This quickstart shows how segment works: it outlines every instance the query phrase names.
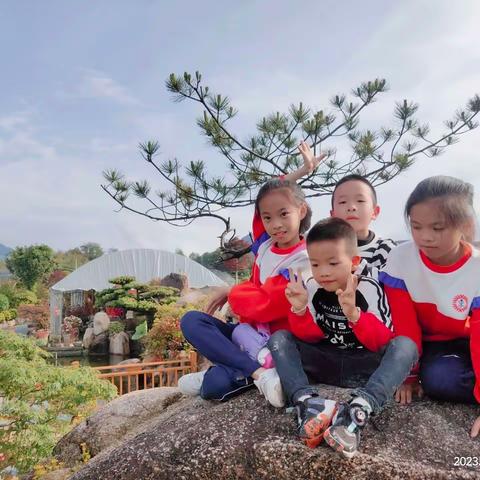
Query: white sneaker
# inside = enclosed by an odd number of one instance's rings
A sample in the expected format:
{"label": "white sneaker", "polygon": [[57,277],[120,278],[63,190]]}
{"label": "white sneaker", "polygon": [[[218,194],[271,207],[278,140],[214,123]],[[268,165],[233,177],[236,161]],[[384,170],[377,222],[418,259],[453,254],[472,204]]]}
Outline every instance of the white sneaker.
{"label": "white sneaker", "polygon": [[178,388],[182,394],[192,396],[196,396],[200,394],[201,389],[206,371],[197,372],[184,375],[179,378],[178,383]]}
{"label": "white sneaker", "polygon": [[275,368],[270,368],[272,369],[265,370],[258,379],[253,381],[257,387],[271,405],[277,408],[282,408],[285,404],[285,400],[281,383],[280,378]]}

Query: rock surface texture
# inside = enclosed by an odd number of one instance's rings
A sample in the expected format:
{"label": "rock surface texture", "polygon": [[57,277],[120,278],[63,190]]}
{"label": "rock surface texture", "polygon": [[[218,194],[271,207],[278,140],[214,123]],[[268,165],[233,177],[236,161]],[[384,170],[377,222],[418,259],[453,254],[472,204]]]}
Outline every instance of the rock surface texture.
{"label": "rock surface texture", "polygon": [[[249,479],[253,480],[322,479],[480,479],[480,466],[473,466],[480,457],[480,439],[471,440],[467,432],[479,412],[476,407],[426,401],[420,401],[406,407],[391,405],[366,428],[362,436],[361,453],[351,460],[346,460],[324,445],[312,450],[306,447],[296,439],[294,417],[269,406],[255,389],[225,403],[214,403],[195,398],[183,398],[176,388],[156,388],[132,393],[116,399],[88,419],[60,441],[55,452],[58,458],[68,464],[81,458],[81,443],[85,443],[93,457],[71,480],[98,480],[199,479],[210,480]],[[333,387],[322,387],[321,392],[329,398],[348,399],[348,391]],[[471,467],[454,465],[458,457],[473,458]]]}

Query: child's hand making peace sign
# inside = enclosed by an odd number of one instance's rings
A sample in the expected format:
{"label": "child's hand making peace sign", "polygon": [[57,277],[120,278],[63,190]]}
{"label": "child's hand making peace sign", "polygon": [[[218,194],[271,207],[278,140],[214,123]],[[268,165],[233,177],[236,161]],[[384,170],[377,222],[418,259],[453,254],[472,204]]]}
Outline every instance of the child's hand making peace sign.
{"label": "child's hand making peace sign", "polygon": [[303,283],[301,271],[297,271],[295,275],[293,269],[289,268],[289,282],[286,287],[285,294],[288,300],[292,306],[292,312],[300,314],[303,314],[307,306],[308,302],[308,296],[307,291]]}
{"label": "child's hand making peace sign", "polygon": [[359,320],[360,316],[360,309],[356,305],[356,292],[358,284],[358,278],[355,274],[350,274],[347,280],[346,288],[344,290],[340,289],[337,289],[336,293],[341,307],[343,311],[349,322],[354,324]]}

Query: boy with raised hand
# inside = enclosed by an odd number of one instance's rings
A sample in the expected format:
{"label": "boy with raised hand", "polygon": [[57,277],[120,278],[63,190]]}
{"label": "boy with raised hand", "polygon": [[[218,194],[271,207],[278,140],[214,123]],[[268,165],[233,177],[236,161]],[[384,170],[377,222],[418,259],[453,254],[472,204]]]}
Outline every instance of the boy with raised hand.
{"label": "boy with raised hand", "polygon": [[[290,270],[290,279],[285,293],[291,305],[289,320],[291,332],[284,330],[275,332],[268,343],[289,404],[296,407],[298,422],[298,435],[310,447],[318,446],[337,409],[336,401],[323,399],[309,383],[324,383],[348,388],[359,387],[367,383],[366,389],[368,394],[368,380],[380,363],[382,356],[381,351],[393,337],[389,308],[382,288],[376,280],[368,276],[352,274],[360,267],[361,258],[358,254],[356,234],[351,225],[344,220],[330,217],[317,223],[307,234],[307,247],[312,275],[303,283],[300,271],[296,275]],[[390,395],[388,384],[376,385],[372,395],[378,396],[378,400],[381,404]]]}
{"label": "boy with raised hand", "polygon": [[[344,177],[337,182],[332,194],[330,216],[345,220],[354,228],[357,238],[358,251],[361,258],[365,260],[369,267],[381,268],[385,265],[388,254],[395,245],[394,241],[390,239],[382,239],[369,228],[371,223],[378,217],[380,210],[375,189],[371,183],[363,176],[356,174],[352,174]],[[303,142],[299,147],[300,152],[304,160],[304,170],[311,164],[311,171],[317,167],[320,162],[319,157],[315,157],[307,144]],[[299,169],[291,175],[300,174],[303,170]]]}

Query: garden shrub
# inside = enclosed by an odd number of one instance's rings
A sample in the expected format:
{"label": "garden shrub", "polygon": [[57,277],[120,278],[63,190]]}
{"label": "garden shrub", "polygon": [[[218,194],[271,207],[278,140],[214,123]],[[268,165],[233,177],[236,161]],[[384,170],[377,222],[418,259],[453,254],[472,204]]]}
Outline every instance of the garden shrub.
{"label": "garden shrub", "polygon": [[33,292],[24,288],[20,288],[16,282],[11,280],[10,281],[2,282],[0,285],[0,293],[6,296],[9,301],[10,307],[16,308],[21,304],[36,304],[38,300],[37,295]]}
{"label": "garden shrub", "polygon": [[17,318],[17,310],[15,309],[7,309],[9,310],[1,311],[0,314],[0,323],[12,320],[16,318]]}
{"label": "garden shrub", "polygon": [[166,358],[174,356],[183,350],[189,350],[191,347],[184,337],[180,329],[180,320],[185,313],[192,310],[199,309],[199,305],[188,304],[183,306],[175,304],[158,305],[152,328],[150,330],[144,338],[145,350],[144,356],[156,356]]}
{"label": "garden shrub", "polygon": [[29,321],[37,324],[39,328],[48,329],[50,324],[50,315],[49,306],[46,304],[36,305],[26,304],[18,306],[18,317]]}
{"label": "garden shrub", "polygon": [[0,294],[0,312],[2,312],[8,310],[10,306],[10,302],[8,297],[5,295],[1,293]]}
{"label": "garden shrub", "polygon": [[114,322],[110,322],[108,329],[109,334],[112,335],[123,332],[125,330],[125,326],[122,322],[116,321],[112,321]]}
{"label": "garden shrub", "polygon": [[0,417],[5,423],[0,432],[0,471],[7,466],[14,466],[21,472],[26,472],[41,460],[49,457],[59,438],[67,433],[82,418],[89,414],[95,407],[97,399],[111,400],[116,394],[116,388],[108,382],[98,379],[96,372],[88,367],[75,368],[53,366],[47,363],[48,354],[41,349],[31,340],[12,333],[0,330],[0,396],[4,398],[0,404]]}

